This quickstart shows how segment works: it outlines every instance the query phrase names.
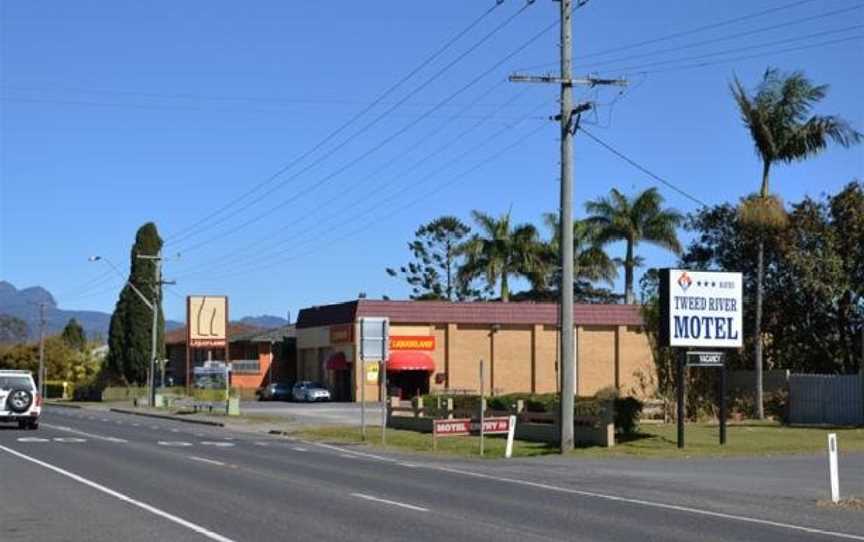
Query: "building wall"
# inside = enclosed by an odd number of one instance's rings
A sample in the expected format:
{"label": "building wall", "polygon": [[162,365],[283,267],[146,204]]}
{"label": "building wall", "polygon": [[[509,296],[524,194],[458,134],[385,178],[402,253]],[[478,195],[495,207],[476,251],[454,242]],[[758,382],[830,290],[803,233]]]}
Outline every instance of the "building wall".
{"label": "building wall", "polygon": [[[558,390],[558,375],[557,358],[559,336],[554,326],[537,325],[503,326],[493,332],[492,325],[468,325],[460,324],[434,325],[391,325],[391,336],[435,336],[436,343],[434,351],[423,351],[435,361],[436,371],[429,375],[431,390],[452,390],[479,391],[479,361],[484,359],[484,387],[487,393],[501,394],[519,392],[553,393]],[[622,393],[640,396],[653,394],[654,371],[652,354],[646,335],[638,329],[625,326],[579,326],[576,331],[577,349],[580,356],[577,394],[592,395],[606,386],[617,386]],[[322,367],[329,354],[337,350],[345,352],[348,360],[353,361],[360,333],[355,333],[354,344],[330,346],[328,326],[297,330],[297,378],[330,382]],[[354,388],[353,400],[360,401],[360,386],[365,383],[366,400],[379,400],[380,388],[378,384],[366,382],[365,374],[354,362],[351,373]],[[435,373],[444,373],[445,379],[440,383],[435,382]]]}

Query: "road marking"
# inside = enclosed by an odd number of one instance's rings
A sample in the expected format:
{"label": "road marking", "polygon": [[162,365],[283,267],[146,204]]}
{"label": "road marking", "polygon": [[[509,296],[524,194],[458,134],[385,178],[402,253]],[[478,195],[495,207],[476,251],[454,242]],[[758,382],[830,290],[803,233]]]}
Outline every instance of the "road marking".
{"label": "road marking", "polygon": [[99,420],[102,422],[109,422],[109,419],[103,418]]}
{"label": "road marking", "polygon": [[36,437],[21,437],[16,440],[19,442],[27,443],[28,442],[49,442],[50,440],[51,439]]}
{"label": "road marking", "polygon": [[203,445],[207,446],[224,447],[231,447],[235,446],[235,444],[230,442],[212,441],[201,441],[200,444]]}
{"label": "road marking", "polygon": [[189,447],[193,445],[193,444],[189,442],[177,441],[158,441],[157,444],[162,446],[171,447]]}
{"label": "road marking", "polygon": [[352,496],[366,500],[387,504],[415,511],[424,512],[428,512],[429,509],[417,506],[399,502],[380,498],[364,494],[358,493],[351,493],[351,497]]}
{"label": "road marking", "polygon": [[301,452],[305,452],[309,450],[307,448],[299,447],[293,447],[292,449],[295,451]]}
{"label": "road marking", "polygon": [[78,430],[65,426],[56,426],[52,424],[44,424],[43,422],[42,426],[61,431],[69,432],[75,434],[95,439],[118,443],[127,443],[128,441],[124,439],[115,437],[109,437],[93,434]]}
{"label": "road marking", "polygon": [[356,456],[350,454],[344,453],[339,455],[341,456],[340,457],[352,459],[356,459]]}
{"label": "road marking", "polygon": [[132,423],[132,426],[135,427],[140,427],[140,424],[138,423]]}
{"label": "road marking", "polygon": [[234,542],[233,540],[196,524],[169,513],[131,497],[56,466],[0,445],[0,449],[21,459],[43,467],[125,502],[187,528],[209,539],[219,542]]}
{"label": "road marking", "polygon": [[55,437],[52,441],[63,443],[81,443],[86,442],[86,439],[75,437]]}
{"label": "road marking", "polygon": [[187,456],[192,460],[202,462],[214,465],[221,466],[225,466],[225,463],[218,461],[200,457],[196,456]]}
{"label": "road marking", "polygon": [[[418,468],[425,468],[473,477],[520,485],[586,497],[643,506],[658,509],[675,511],[697,515],[760,525],[801,532],[864,542],[864,536],[846,533],[831,531],[752,517],[730,514],[703,509],[625,497],[579,490],[524,480],[496,476],[440,466],[414,465]],[[315,445],[381,461],[392,462],[402,465],[400,461],[390,458],[373,454],[341,449],[337,446],[313,442]]]}
{"label": "road marking", "polygon": [[270,445],[270,443],[269,442],[257,441],[253,443],[255,444],[253,445],[259,446],[266,447]]}
{"label": "road marking", "polygon": [[157,426],[150,426],[149,428],[152,430],[157,430],[160,428]]}
{"label": "road marking", "polygon": [[438,470],[474,477],[515,484],[558,492],[593,498],[654,508],[681,512],[710,517],[779,528],[796,531],[851,540],[864,541],[864,536],[824,530],[751,517],[724,513],[678,505],[674,505],[639,499],[623,497],[567,488],[536,482],[495,476],[445,467],[437,466],[432,468]]}

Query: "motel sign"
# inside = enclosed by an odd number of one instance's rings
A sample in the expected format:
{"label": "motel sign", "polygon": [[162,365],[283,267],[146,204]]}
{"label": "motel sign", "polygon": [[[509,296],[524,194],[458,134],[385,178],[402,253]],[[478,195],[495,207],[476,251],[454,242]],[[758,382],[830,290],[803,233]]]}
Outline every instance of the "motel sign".
{"label": "motel sign", "polygon": [[661,273],[661,344],[665,346],[707,348],[742,348],[742,273],[716,272],[706,272],[672,269],[664,269]]}

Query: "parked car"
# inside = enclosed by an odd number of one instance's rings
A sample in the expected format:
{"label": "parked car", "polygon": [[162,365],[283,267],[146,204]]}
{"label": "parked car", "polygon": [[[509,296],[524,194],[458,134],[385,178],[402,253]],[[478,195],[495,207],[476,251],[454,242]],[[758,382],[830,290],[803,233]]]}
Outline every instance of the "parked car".
{"label": "parked car", "polygon": [[292,398],[292,387],[290,384],[280,383],[273,383],[256,390],[256,395],[259,401],[290,401]]}
{"label": "parked car", "polygon": [[331,395],[328,389],[319,383],[307,381],[302,381],[295,384],[292,389],[292,396],[295,401],[312,402],[323,401],[327,401],[331,400]]}
{"label": "parked car", "polygon": [[22,429],[38,429],[42,405],[42,398],[37,389],[31,371],[0,370],[0,422],[15,423]]}

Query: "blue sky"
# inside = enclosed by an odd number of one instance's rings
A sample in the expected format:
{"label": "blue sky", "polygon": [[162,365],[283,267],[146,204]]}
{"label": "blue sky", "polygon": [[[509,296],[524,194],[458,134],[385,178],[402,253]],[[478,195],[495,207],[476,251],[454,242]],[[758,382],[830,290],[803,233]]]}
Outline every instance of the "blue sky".
{"label": "blue sky", "polygon": [[[165,277],[178,279],[164,303],[168,317],[183,319],[183,296],[189,293],[229,294],[233,315],[297,313],[301,307],[349,299],[364,291],[371,297],[406,297],[408,289],[383,271],[408,260],[407,244],[419,224],[445,213],[468,219],[471,208],[498,214],[512,208],[514,220],[539,222],[541,213],[556,209],[558,193],[557,130],[547,118],[555,113],[556,88],[506,83],[506,74],[529,67],[533,73],[556,69],[557,26],[497,68],[489,69],[557,19],[558,3],[539,0],[516,16],[525,1],[507,0],[440,56],[310,156],[248,196],[244,196],[353,117],[494,4],[494,0],[418,2],[307,2],[118,2],[3,2],[0,35],[0,278],[21,287],[41,284],[55,293],[62,308],[112,310],[121,280],[87,256],[100,253],[125,270],[135,230],[153,219],[179,260],[165,262]],[[832,89],[818,111],[842,115],[864,130],[863,10],[855,1],[615,2],[593,0],[574,14],[574,72],[626,77],[633,83],[626,91],[577,89],[576,94],[601,104],[588,129],[629,156],[709,204],[732,201],[757,188],[761,168],[726,87],[734,73],[752,87],[767,65],[800,70]],[[864,172],[864,149],[835,149],[805,163],[775,168],[772,187],[788,201],[835,190]],[[656,183],[583,136],[575,140],[575,213],[582,216],[584,202],[616,187],[631,194]],[[697,204],[661,186],[669,205],[688,213]],[[671,265],[675,257],[642,245],[649,266]],[[458,62],[454,60],[513,15],[512,21]]]}

